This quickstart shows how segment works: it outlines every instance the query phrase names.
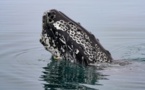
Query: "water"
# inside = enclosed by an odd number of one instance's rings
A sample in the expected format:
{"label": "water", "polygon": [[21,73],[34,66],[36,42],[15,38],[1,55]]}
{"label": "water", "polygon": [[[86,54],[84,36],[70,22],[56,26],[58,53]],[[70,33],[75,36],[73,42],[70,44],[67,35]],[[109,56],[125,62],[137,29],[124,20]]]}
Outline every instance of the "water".
{"label": "water", "polygon": [[[63,90],[71,89],[72,90],[109,90],[144,90],[145,88],[145,49],[145,1],[143,0],[92,0],[88,1],[80,0],[75,0],[71,1],[65,0],[58,1],[42,0],[1,0],[0,3],[0,90],[50,90],[48,89],[54,90],[60,88]],[[76,21],[80,22],[82,26],[83,26],[94,34],[99,39],[103,46],[111,52],[114,59],[120,62],[128,61],[131,64],[123,65],[115,64],[108,66],[101,70],[96,67],[89,67],[85,68],[81,66],[76,65],[65,62],[55,62],[57,61],[50,62],[51,54],[47,52],[39,42],[40,35],[41,31],[41,25],[42,15],[44,11],[53,8],[58,9]]]}

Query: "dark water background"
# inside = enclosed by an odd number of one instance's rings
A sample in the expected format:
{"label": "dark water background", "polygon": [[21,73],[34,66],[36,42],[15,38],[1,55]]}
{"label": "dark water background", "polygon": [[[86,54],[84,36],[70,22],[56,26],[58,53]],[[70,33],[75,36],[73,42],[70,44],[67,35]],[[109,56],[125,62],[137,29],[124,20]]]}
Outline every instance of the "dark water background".
{"label": "dark water background", "polygon": [[[0,90],[50,90],[57,90],[53,88],[62,88],[60,90],[99,90],[145,90],[145,0],[71,0],[31,0],[0,0]],[[126,60],[132,64],[122,66],[115,64],[108,67],[103,70],[99,70],[95,67],[91,67],[85,68],[83,67],[62,62],[50,62],[51,54],[44,50],[43,46],[39,42],[40,35],[41,31],[41,24],[42,16],[43,12],[53,8],[58,9],[76,21],[80,22],[82,26],[83,26],[94,34],[99,39],[103,46],[111,52],[115,60],[121,61]]]}

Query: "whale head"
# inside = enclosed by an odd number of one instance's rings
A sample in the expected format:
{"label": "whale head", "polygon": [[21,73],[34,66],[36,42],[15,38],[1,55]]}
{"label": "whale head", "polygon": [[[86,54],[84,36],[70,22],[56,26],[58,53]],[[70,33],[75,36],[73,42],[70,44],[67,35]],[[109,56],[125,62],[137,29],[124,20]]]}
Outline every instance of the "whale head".
{"label": "whale head", "polygon": [[95,38],[95,36],[84,28],[78,23],[74,21],[67,16],[63,13],[54,9],[52,9],[52,10],[44,12],[42,22],[42,30],[40,42],[44,46],[46,50],[50,52],[54,58],[58,59],[63,58],[67,59],[73,62],[79,62],[79,63],[87,65],[95,63],[101,63],[106,62],[110,63],[112,61],[112,57],[109,51],[105,49],[104,48],[100,43],[98,39]]}

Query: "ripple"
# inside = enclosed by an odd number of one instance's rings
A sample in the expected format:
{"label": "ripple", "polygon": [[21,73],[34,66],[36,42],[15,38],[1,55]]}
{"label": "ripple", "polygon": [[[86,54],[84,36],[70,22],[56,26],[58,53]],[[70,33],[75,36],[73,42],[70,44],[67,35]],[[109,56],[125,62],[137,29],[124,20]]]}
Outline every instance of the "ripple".
{"label": "ripple", "polygon": [[114,56],[122,60],[122,59],[125,60],[132,60],[141,61],[145,61],[145,43],[139,42],[141,43],[135,43],[131,42],[133,43],[127,43],[122,45],[118,45],[117,48],[113,49],[112,52]]}
{"label": "ripple", "polygon": [[104,90],[105,90],[110,87],[114,88],[110,90],[118,90],[118,88],[122,90],[144,90],[145,86],[144,87],[145,82],[143,81],[145,81],[144,74],[145,76],[145,72],[144,68],[145,62],[131,62],[133,63],[128,65],[121,67],[123,66],[117,66],[109,67],[102,71],[103,74],[109,75],[108,79],[110,80],[104,81],[100,81],[100,83],[102,83],[106,86],[104,87],[99,87],[99,89]]}
{"label": "ripple", "polygon": [[64,60],[60,61],[58,61],[51,59],[53,60],[49,63],[48,63],[46,67],[44,67],[43,75],[41,76],[42,80],[46,82],[45,84],[44,82],[44,86],[45,90],[53,89],[66,90],[70,89],[73,90],[97,90],[97,86],[101,85],[103,85],[99,83],[99,80],[107,80],[106,75],[104,75],[96,71],[96,67],[86,67],[76,64],[71,63]]}
{"label": "ripple", "polygon": [[[49,54],[48,53],[46,54],[42,51],[44,51],[42,47],[42,49],[38,47],[34,48],[25,49],[21,50],[21,51],[14,54],[13,55],[13,59],[14,57],[17,61],[18,62],[24,64],[36,64],[36,62],[40,61],[44,61],[49,60]],[[48,56],[45,56],[46,55]]]}
{"label": "ripple", "polygon": [[[0,80],[4,81],[1,83],[0,84],[3,85],[3,88],[8,88],[4,86],[7,84],[9,87],[12,86],[12,88],[16,89],[16,85],[19,88],[23,89],[32,88],[32,90],[38,90],[42,89],[42,84],[41,86],[42,81],[39,80],[40,75],[41,77],[42,71],[42,67],[46,65],[49,61],[49,56],[48,52],[46,53],[45,53],[43,48],[39,47],[13,47],[13,48],[6,51],[1,51],[6,53],[0,53],[2,55],[3,55],[1,62],[0,60],[1,66],[0,73]],[[5,84],[5,85],[3,84],[4,82]],[[17,90],[19,90],[18,88]],[[3,79],[4,78],[6,79]],[[25,86],[27,87],[24,87]]]}

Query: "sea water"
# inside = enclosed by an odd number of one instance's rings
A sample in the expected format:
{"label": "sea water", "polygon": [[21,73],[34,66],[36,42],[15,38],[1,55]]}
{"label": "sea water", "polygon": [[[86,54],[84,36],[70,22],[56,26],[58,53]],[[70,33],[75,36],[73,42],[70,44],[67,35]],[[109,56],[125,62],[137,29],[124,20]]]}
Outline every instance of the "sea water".
{"label": "sea water", "polygon": [[[145,0],[81,0],[52,0],[1,0],[0,3],[0,90],[69,90],[132,90],[145,90],[145,26]],[[51,60],[51,54],[45,50],[39,41],[42,28],[42,18],[43,12],[50,9],[56,9],[61,11],[77,22],[81,22],[79,23],[96,36],[104,47],[111,52],[113,58],[118,62],[129,62],[129,64],[123,65],[117,64],[113,64],[106,67],[102,69],[95,67],[85,67],[78,65],[73,64],[62,61],[55,61]]]}

